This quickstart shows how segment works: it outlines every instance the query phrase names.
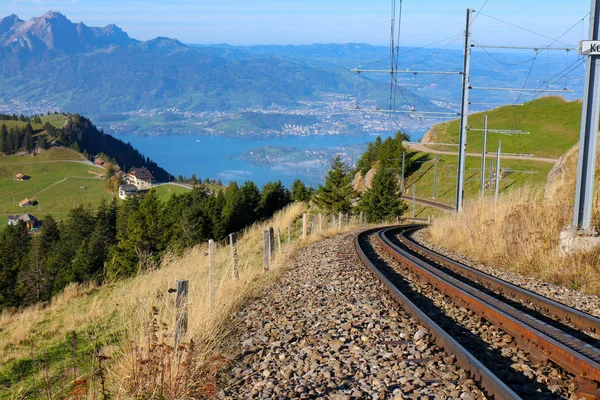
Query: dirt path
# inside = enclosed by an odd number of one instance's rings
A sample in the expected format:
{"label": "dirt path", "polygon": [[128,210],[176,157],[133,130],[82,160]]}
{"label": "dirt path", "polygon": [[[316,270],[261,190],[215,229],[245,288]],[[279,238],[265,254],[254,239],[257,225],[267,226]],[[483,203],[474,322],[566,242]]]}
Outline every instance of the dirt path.
{"label": "dirt path", "polygon": [[[435,154],[444,155],[452,155],[457,156],[457,152],[438,150],[432,149],[420,143],[405,143],[406,148],[413,151]],[[527,161],[535,161],[554,164],[559,160],[555,158],[537,157],[532,157],[512,155],[502,155],[502,159],[520,160]],[[467,153],[467,156],[472,157],[476,157],[481,158],[482,155],[479,153]],[[487,157],[491,159],[496,158],[496,154],[488,154]]]}

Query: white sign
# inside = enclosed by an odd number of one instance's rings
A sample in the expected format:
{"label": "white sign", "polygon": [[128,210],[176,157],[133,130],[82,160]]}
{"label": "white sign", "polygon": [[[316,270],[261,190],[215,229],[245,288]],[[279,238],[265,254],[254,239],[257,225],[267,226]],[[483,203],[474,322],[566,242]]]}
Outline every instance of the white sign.
{"label": "white sign", "polygon": [[579,42],[579,54],[582,55],[600,55],[600,41],[583,40]]}

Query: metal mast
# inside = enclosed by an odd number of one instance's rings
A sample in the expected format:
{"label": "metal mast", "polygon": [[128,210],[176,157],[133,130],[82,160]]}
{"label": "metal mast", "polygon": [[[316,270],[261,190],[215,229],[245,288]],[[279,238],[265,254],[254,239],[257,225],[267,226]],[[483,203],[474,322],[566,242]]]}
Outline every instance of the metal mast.
{"label": "metal mast", "polygon": [[482,154],[481,173],[481,180],[480,184],[481,196],[483,199],[485,196],[485,177],[486,161],[487,147],[488,117],[489,116],[485,115],[484,120],[484,130]]}
{"label": "metal mast", "polygon": [[[590,232],[591,224],[596,158],[598,135],[599,112],[600,64],[600,52],[596,43],[591,45],[587,42],[589,47],[585,50],[582,44],[583,54],[589,54],[586,63],[586,77],[583,101],[582,122],[580,134],[580,144],[578,164],[577,182],[573,226],[575,230],[583,233]],[[600,0],[592,0],[591,5],[589,38],[593,41],[598,41],[600,37]]]}
{"label": "metal mast", "polygon": [[457,182],[456,203],[456,212],[462,212],[464,191],[465,169],[466,145],[468,126],[468,113],[469,101],[470,79],[471,45],[471,18],[472,10],[467,8],[464,55],[464,61],[462,81],[462,102],[461,109],[459,147],[458,170]]}

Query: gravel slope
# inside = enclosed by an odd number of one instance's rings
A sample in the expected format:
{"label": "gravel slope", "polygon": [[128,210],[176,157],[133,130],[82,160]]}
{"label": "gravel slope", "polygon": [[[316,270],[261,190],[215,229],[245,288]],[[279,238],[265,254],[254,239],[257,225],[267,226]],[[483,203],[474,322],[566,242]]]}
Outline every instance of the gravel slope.
{"label": "gravel slope", "polygon": [[475,383],[467,377],[465,371],[455,365],[452,357],[444,353],[430,341],[428,333],[395,304],[377,280],[373,278],[354,253],[353,234],[346,234],[311,245],[299,252],[290,269],[277,284],[265,289],[263,296],[248,304],[235,318],[239,325],[239,334],[233,341],[239,344],[239,353],[230,371],[222,378],[220,398],[280,398],[385,399],[389,398],[434,399],[459,398],[464,400],[484,398]]}

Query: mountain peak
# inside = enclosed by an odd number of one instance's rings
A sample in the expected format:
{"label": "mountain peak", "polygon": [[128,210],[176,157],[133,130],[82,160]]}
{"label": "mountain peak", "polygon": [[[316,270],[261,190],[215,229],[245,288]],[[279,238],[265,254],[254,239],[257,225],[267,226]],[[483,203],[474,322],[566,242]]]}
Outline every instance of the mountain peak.
{"label": "mountain peak", "polygon": [[55,18],[67,19],[67,17],[58,11],[49,10],[49,11],[43,14],[40,18],[43,19],[57,19]]}
{"label": "mountain peak", "polygon": [[113,24],[101,28],[89,27],[82,22],[75,24],[59,11],[50,10],[39,17],[34,17],[27,21],[21,21],[15,14],[0,20],[0,46],[11,46],[15,48],[27,47],[29,51],[40,54],[48,50],[61,54],[73,54],[113,46],[127,46],[138,42],[133,40],[122,30]]}
{"label": "mountain peak", "polygon": [[19,19],[17,15],[13,14],[10,15],[1,19],[0,20],[0,35],[8,31],[14,26],[19,23],[22,23],[23,21]]}

